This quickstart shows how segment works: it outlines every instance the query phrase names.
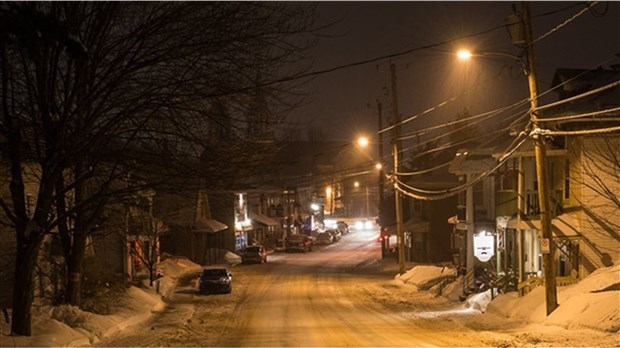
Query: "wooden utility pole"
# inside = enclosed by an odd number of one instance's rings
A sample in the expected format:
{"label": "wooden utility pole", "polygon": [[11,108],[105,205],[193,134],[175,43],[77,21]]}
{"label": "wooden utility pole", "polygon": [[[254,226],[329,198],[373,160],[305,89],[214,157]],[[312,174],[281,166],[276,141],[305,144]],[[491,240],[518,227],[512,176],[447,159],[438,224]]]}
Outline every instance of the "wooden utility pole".
{"label": "wooden utility pole", "polygon": [[394,178],[395,209],[398,244],[398,254],[399,272],[402,276],[405,272],[404,257],[405,253],[404,248],[404,236],[402,222],[402,199],[400,191],[398,190],[397,175],[399,171],[400,125],[400,118],[397,103],[397,90],[395,66],[394,64],[390,64],[392,91],[392,102],[393,122],[394,126],[392,134],[393,152]]}
{"label": "wooden utility pole", "polygon": [[[551,314],[558,306],[557,301],[557,294],[555,272],[554,268],[555,250],[555,246],[553,242],[550,221],[550,216],[546,162],[546,154],[544,137],[534,132],[536,169],[538,185],[538,192],[540,207],[540,215],[542,234],[542,238],[541,243],[548,243],[549,247],[549,252],[543,254],[543,265],[546,299],[546,309],[547,315]],[[531,106],[530,111],[530,117],[534,130],[538,130],[538,119],[534,111],[538,107],[537,96],[538,98],[535,68],[535,61],[529,5],[527,1],[523,1],[522,4],[524,23],[524,30],[528,63],[528,80]]]}
{"label": "wooden utility pole", "polygon": [[[380,223],[380,235],[382,235],[384,223],[386,222],[381,219],[384,217],[383,203],[384,201],[384,192],[385,182],[383,165],[379,170],[378,195],[378,207]],[[378,149],[379,163],[383,164],[383,134],[381,131],[383,127],[382,120],[382,105],[377,99],[378,121]],[[381,246],[381,253],[383,259],[386,253],[386,247],[387,241],[382,237]]]}

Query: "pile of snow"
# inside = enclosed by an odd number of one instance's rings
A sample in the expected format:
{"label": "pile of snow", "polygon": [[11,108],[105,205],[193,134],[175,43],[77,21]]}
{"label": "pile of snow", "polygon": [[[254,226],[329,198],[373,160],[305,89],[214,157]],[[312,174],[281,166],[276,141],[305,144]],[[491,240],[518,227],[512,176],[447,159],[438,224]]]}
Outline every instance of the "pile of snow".
{"label": "pile of snow", "polygon": [[200,273],[203,267],[185,258],[169,257],[164,260],[160,262],[156,265],[157,273],[166,277],[177,279],[182,276],[189,273]]}
{"label": "pile of snow", "polygon": [[151,317],[152,313],[162,311],[166,304],[155,294],[146,292],[135,287],[130,287],[125,294],[117,299],[122,303],[121,310],[112,315],[100,315],[83,311],[77,307],[66,305],[54,307],[47,306],[33,312],[32,331],[32,336],[9,336],[10,328],[4,321],[2,327],[3,336],[0,346],[28,347],[47,346],[89,346],[98,342],[102,339],[113,335],[126,328],[143,322]]}
{"label": "pile of snow", "polygon": [[491,302],[487,308],[489,313],[495,313],[510,319],[533,323],[539,323],[562,326],[566,328],[584,327],[611,332],[620,332],[620,264],[612,267],[599,269],[578,283],[568,286],[557,288],[558,306],[550,315],[546,317],[546,302],[544,286],[539,286],[523,297],[519,297],[515,292],[501,295]]}
{"label": "pile of snow", "polygon": [[157,273],[163,277],[156,279],[156,288],[158,293],[162,295],[162,298],[169,298],[175,290],[175,289],[179,284],[180,278],[195,275],[196,277],[202,272],[202,267],[186,258],[174,257],[168,257],[156,265]]}
{"label": "pile of snow", "polygon": [[232,265],[236,264],[240,264],[242,261],[241,257],[238,255],[231,252],[226,252],[224,259],[225,262]]}
{"label": "pile of snow", "polygon": [[437,285],[447,278],[454,278],[456,275],[456,270],[453,268],[433,266],[424,265],[420,265],[412,268],[403,275],[398,274],[394,277],[394,281],[413,286],[418,290],[428,290]]}

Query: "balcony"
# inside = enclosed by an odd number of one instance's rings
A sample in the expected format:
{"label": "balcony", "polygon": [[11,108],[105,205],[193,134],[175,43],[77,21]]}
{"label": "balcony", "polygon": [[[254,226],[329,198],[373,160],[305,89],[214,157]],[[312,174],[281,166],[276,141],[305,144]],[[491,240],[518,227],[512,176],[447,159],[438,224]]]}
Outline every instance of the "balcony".
{"label": "balcony", "polygon": [[[540,212],[540,207],[538,194],[538,190],[528,190],[523,192],[523,215],[531,219],[535,219],[539,218]],[[560,215],[563,211],[563,190],[555,190],[551,192],[550,201],[550,216],[555,216]]]}

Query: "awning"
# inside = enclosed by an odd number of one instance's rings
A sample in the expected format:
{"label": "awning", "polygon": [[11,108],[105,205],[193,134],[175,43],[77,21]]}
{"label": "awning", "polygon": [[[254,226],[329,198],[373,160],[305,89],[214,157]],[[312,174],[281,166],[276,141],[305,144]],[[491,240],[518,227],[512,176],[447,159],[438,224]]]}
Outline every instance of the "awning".
{"label": "awning", "polygon": [[203,233],[215,233],[224,230],[228,228],[228,226],[214,219],[201,218],[197,218],[194,224],[193,229],[194,232]]}
{"label": "awning", "polygon": [[[578,228],[579,225],[577,220],[572,216],[568,214],[561,214],[551,220],[551,225],[552,233],[557,237],[579,237],[580,235]],[[520,220],[520,229],[534,229],[541,230],[541,224],[539,219],[534,220]],[[507,228],[513,229],[517,229],[517,217],[512,217],[507,224]]]}
{"label": "awning", "polygon": [[260,224],[266,226],[278,226],[280,223],[273,219],[269,217],[262,214],[261,214],[250,212],[249,215],[250,219],[254,225],[254,223]]}

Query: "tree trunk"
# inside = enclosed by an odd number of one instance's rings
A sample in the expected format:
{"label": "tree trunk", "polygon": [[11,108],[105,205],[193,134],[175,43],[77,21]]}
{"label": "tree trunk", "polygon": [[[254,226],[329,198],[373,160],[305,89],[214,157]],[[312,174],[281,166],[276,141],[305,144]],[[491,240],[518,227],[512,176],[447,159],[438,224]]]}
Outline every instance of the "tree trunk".
{"label": "tree trunk", "polygon": [[81,303],[81,287],[82,273],[84,260],[86,241],[87,237],[85,231],[78,231],[77,226],[74,232],[70,258],[67,261],[67,269],[68,273],[67,282],[67,303],[79,307]]}
{"label": "tree trunk", "polygon": [[[76,214],[70,253],[67,263],[67,269],[68,273],[67,282],[67,303],[79,307],[81,303],[81,284],[86,242],[88,233],[86,224],[85,209],[77,209]],[[84,201],[85,189],[83,180],[78,180],[75,186],[75,205],[80,206]],[[77,161],[73,174],[76,179],[82,177],[82,165],[81,161]]]}
{"label": "tree trunk", "polygon": [[34,286],[33,277],[33,272],[42,239],[39,234],[31,240],[19,243],[17,252],[15,270],[15,279],[13,291],[13,305],[11,333],[15,335],[27,336],[31,336],[31,307],[33,300],[33,290]]}

